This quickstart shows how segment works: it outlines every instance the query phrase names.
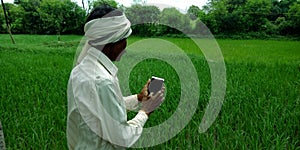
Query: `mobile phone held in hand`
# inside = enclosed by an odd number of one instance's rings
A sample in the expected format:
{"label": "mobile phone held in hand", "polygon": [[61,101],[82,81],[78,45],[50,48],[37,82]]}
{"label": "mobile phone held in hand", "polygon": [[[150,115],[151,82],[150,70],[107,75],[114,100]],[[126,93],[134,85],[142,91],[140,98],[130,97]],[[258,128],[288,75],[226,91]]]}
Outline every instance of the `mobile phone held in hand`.
{"label": "mobile phone held in hand", "polygon": [[148,86],[148,90],[149,94],[152,93],[155,95],[156,93],[162,89],[164,81],[164,79],[158,77],[152,76],[151,80]]}

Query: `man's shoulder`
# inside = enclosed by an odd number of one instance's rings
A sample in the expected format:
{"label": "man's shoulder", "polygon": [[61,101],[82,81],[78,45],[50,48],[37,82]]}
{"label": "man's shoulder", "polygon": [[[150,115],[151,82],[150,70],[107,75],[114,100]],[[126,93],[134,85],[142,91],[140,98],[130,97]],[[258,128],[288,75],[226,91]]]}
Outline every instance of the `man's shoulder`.
{"label": "man's shoulder", "polygon": [[116,77],[112,76],[105,68],[99,67],[87,67],[83,65],[79,65],[75,67],[74,67],[71,73],[70,78],[74,84],[75,82],[77,86],[78,85],[90,85],[88,86],[94,85],[109,86],[114,85],[117,80]]}
{"label": "man's shoulder", "polygon": [[95,83],[99,85],[105,86],[106,85],[113,85],[114,84],[114,80],[111,76],[107,76],[99,75],[97,77],[96,75]]}

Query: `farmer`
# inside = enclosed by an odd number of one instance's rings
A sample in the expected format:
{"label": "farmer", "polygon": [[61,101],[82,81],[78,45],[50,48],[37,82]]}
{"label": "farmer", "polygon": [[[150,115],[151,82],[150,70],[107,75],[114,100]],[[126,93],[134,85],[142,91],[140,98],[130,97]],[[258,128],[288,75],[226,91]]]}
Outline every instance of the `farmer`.
{"label": "farmer", "polygon": [[[125,51],[126,45],[126,39],[131,33],[130,23],[124,14],[120,11],[113,8],[108,5],[102,5],[94,9],[89,15],[84,28],[85,34],[86,42],[77,60],[77,64],[73,69],[70,75],[68,86],[68,104],[67,127],[67,137],[69,149],[86,149],[90,150],[97,149],[124,149],[133,145],[139,138],[142,132],[143,127],[149,116],[164,100],[164,87],[156,95],[148,94],[147,89],[149,80],[145,85],[139,94],[123,97],[119,85],[117,76],[118,68],[111,62],[118,61]],[[127,121],[126,110],[139,110],[136,116],[131,120]]]}

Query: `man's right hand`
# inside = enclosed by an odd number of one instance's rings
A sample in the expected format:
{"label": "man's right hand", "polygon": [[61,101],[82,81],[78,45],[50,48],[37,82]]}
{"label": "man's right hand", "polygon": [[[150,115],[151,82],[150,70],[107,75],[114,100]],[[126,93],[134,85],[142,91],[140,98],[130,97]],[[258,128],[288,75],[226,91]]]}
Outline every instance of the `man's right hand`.
{"label": "man's right hand", "polygon": [[150,94],[151,97],[148,100],[142,101],[142,106],[141,110],[145,112],[148,115],[161,105],[161,104],[164,100],[165,99],[164,94],[165,87],[163,85],[163,88],[153,96],[153,93]]}

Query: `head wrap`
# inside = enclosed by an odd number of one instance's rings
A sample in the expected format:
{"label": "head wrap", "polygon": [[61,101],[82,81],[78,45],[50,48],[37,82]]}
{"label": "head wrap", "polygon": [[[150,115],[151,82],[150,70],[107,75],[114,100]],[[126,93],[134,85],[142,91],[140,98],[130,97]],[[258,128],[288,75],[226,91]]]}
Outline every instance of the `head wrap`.
{"label": "head wrap", "polygon": [[87,54],[87,52],[91,46],[99,46],[103,45],[103,46],[109,43],[114,43],[119,41],[125,38],[129,37],[132,32],[131,27],[130,29],[131,24],[129,20],[126,18],[125,14],[124,14],[120,16],[106,17],[94,19],[90,21],[85,24],[84,29],[85,35],[80,44],[78,48],[75,56],[74,67],[81,62],[81,61]]}
{"label": "head wrap", "polygon": [[129,21],[124,14],[122,14],[124,15],[105,18],[100,18],[92,20],[85,24],[84,29],[85,35],[90,44],[94,46],[104,45],[110,43],[114,43],[128,37],[131,33],[132,32],[130,27],[131,25]]}

